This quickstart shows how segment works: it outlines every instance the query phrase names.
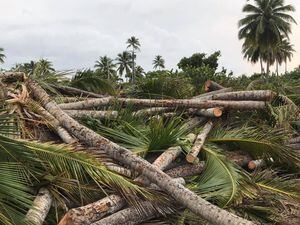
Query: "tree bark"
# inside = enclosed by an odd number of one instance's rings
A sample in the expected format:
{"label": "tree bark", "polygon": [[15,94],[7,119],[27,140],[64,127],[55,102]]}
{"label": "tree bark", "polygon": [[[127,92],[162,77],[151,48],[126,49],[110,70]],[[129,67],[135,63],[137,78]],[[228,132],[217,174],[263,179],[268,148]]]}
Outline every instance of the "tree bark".
{"label": "tree bark", "polygon": [[176,167],[166,171],[166,173],[170,176],[174,178],[178,177],[182,177],[184,178],[186,177],[198,175],[203,171],[204,167],[204,162],[200,162],[197,164],[187,164]]}
{"label": "tree bark", "polygon": [[174,110],[173,108],[163,107],[151,107],[153,108],[148,108],[139,110],[135,112],[133,112],[133,116],[150,116],[155,115],[160,113],[169,112]]}
{"label": "tree bark", "polygon": [[85,110],[64,110],[68,115],[74,118],[79,118],[90,117],[98,119],[116,119],[118,116],[118,112],[116,111],[103,111]]}
{"label": "tree bark", "polygon": [[253,91],[242,91],[223,93],[217,94],[212,96],[212,100],[232,100],[239,101],[243,100],[252,101],[269,101],[273,100],[276,95],[277,94],[272,91],[268,90],[257,90]]}
{"label": "tree bark", "polygon": [[169,195],[196,214],[200,216],[214,224],[225,225],[249,225],[254,223],[233,214],[210,203],[188,189],[174,181],[166,174],[145,160],[135,155],[130,151],[125,148],[118,145],[101,136],[93,131],[81,125],[61,110],[55,102],[51,101],[47,93],[32,80],[27,80],[26,82],[27,86],[32,93],[51,114],[58,119],[62,126],[66,128],[69,132],[75,136],[80,140],[91,146],[97,147],[112,158],[121,162],[135,170],[142,175],[146,176],[151,181],[156,184]]}
{"label": "tree bark", "polygon": [[66,86],[49,85],[53,88],[63,94],[69,95],[73,95],[77,96],[86,97],[100,98],[107,97],[107,96],[99,94],[94,93],[92,92],[86,91],[72,87]]}
{"label": "tree bark", "polygon": [[179,107],[192,108],[205,109],[217,107],[222,107],[226,109],[262,109],[266,107],[266,103],[262,101],[231,101],[211,100],[203,101],[196,99],[187,99],[179,100],[181,99],[171,100],[137,99],[115,98],[107,97],[106,98],[91,100],[82,101],[74,103],[59,104],[60,108],[65,110],[76,109],[88,109],[111,104],[114,102],[118,102],[124,105],[132,105],[150,107]]}
{"label": "tree bark", "polygon": [[295,150],[300,150],[300,143],[295,143],[291,144],[288,144],[287,146]]}
{"label": "tree bark", "polygon": [[207,80],[204,85],[205,92],[209,92],[218,90],[222,89],[226,88],[221,85],[213,81],[209,80]]}
{"label": "tree bark", "polygon": [[258,169],[256,168],[261,168],[265,166],[266,166],[266,162],[262,159],[257,159],[259,160],[251,160],[248,164],[248,168],[251,170]]}
{"label": "tree bark", "polygon": [[213,125],[212,121],[208,121],[205,125],[201,133],[197,136],[194,144],[191,150],[187,155],[186,158],[187,162],[192,163],[198,163],[199,160],[198,155],[205,141],[207,136],[211,130],[213,126]]}
{"label": "tree bark", "polygon": [[44,188],[41,188],[38,193],[33,203],[33,205],[32,209],[29,210],[25,218],[25,220],[34,224],[35,225],[42,225],[51,207],[51,206],[53,199],[48,189]]}

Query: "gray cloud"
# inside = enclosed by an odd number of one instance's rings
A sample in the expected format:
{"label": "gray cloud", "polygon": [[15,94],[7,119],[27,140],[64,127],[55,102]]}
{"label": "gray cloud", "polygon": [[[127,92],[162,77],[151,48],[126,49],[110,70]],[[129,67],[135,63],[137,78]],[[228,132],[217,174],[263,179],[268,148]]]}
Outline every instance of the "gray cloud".
{"label": "gray cloud", "polygon": [[[209,1],[189,0],[82,0],[76,1],[66,0],[12,0],[8,1],[0,1],[1,12],[0,17],[1,21],[0,28],[0,46],[5,48],[7,58],[4,67],[8,68],[17,62],[22,62],[43,57],[52,60],[58,69],[79,69],[93,66],[95,60],[103,54],[115,58],[117,54],[126,49],[126,39],[133,35],[138,37],[142,45],[141,51],[138,56],[138,63],[148,70],[152,67],[151,63],[155,55],[160,54],[164,57],[168,68],[174,68],[181,57],[190,55],[196,52],[204,52],[211,53],[217,50],[221,50],[222,54],[220,65],[238,74],[258,71],[258,67],[250,64],[243,59],[241,52],[241,44],[237,38],[237,22],[242,16],[241,9],[245,1],[237,0],[213,0]],[[293,30],[293,35],[291,39],[297,51],[289,67],[293,68],[299,65],[300,54],[300,33],[299,28],[295,26]],[[288,0],[286,1],[297,6],[298,0]],[[300,10],[294,14],[299,23]]]}

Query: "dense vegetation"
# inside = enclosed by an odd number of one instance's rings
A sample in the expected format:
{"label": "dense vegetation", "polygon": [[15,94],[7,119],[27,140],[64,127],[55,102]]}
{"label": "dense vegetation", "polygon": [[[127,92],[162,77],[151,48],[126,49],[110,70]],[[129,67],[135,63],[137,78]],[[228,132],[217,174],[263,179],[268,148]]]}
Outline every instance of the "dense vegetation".
{"label": "dense vegetation", "polygon": [[[285,4],[284,0],[254,0],[252,5],[248,0],[242,11],[248,14],[239,21],[239,38],[243,40],[242,53],[249,62],[261,64],[261,71],[252,75],[243,75],[239,76],[219,65],[220,50],[211,54],[199,53],[183,57],[177,63],[178,68],[169,70],[165,69],[165,59],[160,55],[156,55],[152,61],[153,71],[146,71],[135,62],[143,46],[138,38],[133,36],[128,39],[126,49],[113,59],[105,55],[96,60],[94,67],[79,71],[57,71],[52,63],[46,59],[17,64],[8,70],[12,72],[24,72],[28,78],[34,80],[46,90],[59,103],[70,100],[58,89],[71,87],[89,92],[101,97],[101,95],[129,98],[164,99],[188,99],[205,92],[204,83],[208,80],[212,80],[225,87],[230,87],[234,90],[272,90],[278,95],[262,110],[226,110],[223,116],[217,119],[214,128],[207,138],[199,155],[199,161],[205,165],[201,173],[185,178],[186,187],[217,206],[249,220],[264,224],[295,224],[299,221],[300,203],[299,173],[300,163],[299,145],[296,150],[287,144],[291,139],[300,136],[300,67],[279,75],[279,67],[291,60],[294,50],[289,38],[291,31],[291,24],[296,22],[289,13],[295,10],[293,6]],[[62,122],[47,113],[41,99],[36,99],[29,90],[27,82],[18,81],[12,83],[0,82],[0,156],[0,224],[33,224],[24,216],[32,207],[34,198],[42,190],[48,190],[52,199],[50,212],[44,224],[56,224],[69,209],[85,205],[105,197],[110,194],[118,194],[123,197],[128,205],[132,205],[142,212],[148,209],[136,199],[149,200],[160,213],[149,221],[158,224],[207,224],[205,220],[187,209],[174,204],[174,200],[160,190],[143,186],[135,180],[135,173],[128,176],[114,170],[110,166],[119,166],[119,162],[77,140],[68,142],[61,140],[57,134]],[[138,114],[140,107],[128,104],[126,108],[116,103],[92,108],[96,112],[100,110],[118,112],[116,117],[104,116],[101,119],[86,115],[79,118],[79,122],[99,134],[151,162],[160,154],[171,148],[180,146],[181,152],[174,163],[174,167],[186,164],[185,157],[194,146],[189,140],[189,135],[202,133],[206,123],[189,123],[195,115],[189,114],[189,107],[181,108],[174,107],[165,114],[156,113],[150,116],[146,114]],[[253,160],[263,160],[264,164],[256,169],[250,169],[246,163],[239,163],[249,157]],[[86,99],[86,96],[72,93],[69,97],[76,97],[75,101]],[[4,49],[0,47],[0,64],[5,61]],[[270,72],[273,65],[274,73]]]}

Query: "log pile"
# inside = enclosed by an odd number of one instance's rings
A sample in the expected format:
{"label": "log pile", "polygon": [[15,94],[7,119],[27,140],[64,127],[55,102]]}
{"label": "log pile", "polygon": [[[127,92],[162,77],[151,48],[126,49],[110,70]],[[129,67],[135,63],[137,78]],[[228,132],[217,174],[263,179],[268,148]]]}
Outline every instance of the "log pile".
{"label": "log pile", "polygon": [[[209,133],[214,129],[214,125],[226,114],[231,111],[252,110],[264,110],[268,104],[277,96],[274,92],[268,90],[252,91],[234,91],[230,88],[226,88],[212,81],[206,81],[205,86],[206,93],[189,99],[138,99],[110,96],[104,96],[68,87],[59,86],[54,88],[63,95],[64,103],[57,104],[38,83],[28,78],[23,73],[2,73],[0,77],[3,83],[23,82],[30,94],[27,98],[20,102],[33,112],[47,119],[48,123],[64,143],[80,146],[88,151],[89,148],[104,154],[120,165],[104,163],[109,169],[132,179],[138,184],[161,192],[170,198],[170,204],[176,205],[181,209],[187,209],[213,224],[236,225],[250,225],[256,223],[236,215],[207,201],[184,186],[184,179],[201,173],[206,164],[200,160],[199,155]],[[121,146],[102,136],[90,129],[80,124],[77,120],[88,116],[97,119],[115,120],[118,116],[118,111],[105,110],[105,107],[117,104],[122,108],[132,105],[138,109],[131,114],[137,117],[166,116],[171,112],[175,111],[204,122],[203,129],[197,133],[190,133],[185,140],[192,145],[191,151],[186,154],[186,164],[176,165],[175,160],[182,155],[184,151],[181,146],[173,146],[167,149],[151,163]],[[164,207],[142,199],[137,200],[144,210],[140,211],[137,207],[128,205],[127,201],[120,195],[116,193],[92,203],[75,208],[69,209],[61,219],[58,225],[86,225],[91,224],[95,225],[114,224],[139,224],[162,215],[157,208]],[[35,224],[42,225],[51,205],[51,195],[45,188],[41,188],[35,200],[36,207],[28,212],[27,219]],[[265,165],[264,160],[253,160],[249,157],[239,155],[230,157],[238,166],[245,166],[252,170]],[[296,137],[287,141],[286,145],[296,149],[300,147],[300,138]]]}

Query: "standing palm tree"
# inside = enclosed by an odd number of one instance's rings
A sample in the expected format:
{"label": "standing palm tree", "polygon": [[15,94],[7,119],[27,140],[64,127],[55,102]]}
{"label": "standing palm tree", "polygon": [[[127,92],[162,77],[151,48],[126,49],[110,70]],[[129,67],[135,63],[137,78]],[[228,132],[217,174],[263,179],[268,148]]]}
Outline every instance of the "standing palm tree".
{"label": "standing palm tree", "polygon": [[162,57],[161,55],[159,55],[155,56],[155,57],[152,64],[153,64],[153,68],[156,69],[164,69],[165,67],[165,61]]}
{"label": "standing palm tree", "polygon": [[131,52],[132,68],[132,82],[134,82],[135,70],[135,60],[136,56],[135,52],[138,51],[140,51],[140,46],[141,46],[138,38],[137,38],[133,36],[132,37],[128,39],[126,43],[127,43],[127,48],[132,48]]}
{"label": "standing palm tree", "polygon": [[114,69],[116,65],[114,64],[112,59],[106,56],[102,56],[104,57],[100,57],[99,60],[96,61],[94,67],[98,69],[106,75],[108,80],[115,74],[115,70]]}
{"label": "standing palm tree", "polygon": [[296,23],[295,19],[287,13],[295,11],[295,8],[291,5],[284,5],[284,0],[254,0],[254,4],[246,4],[243,8],[243,12],[248,13],[245,18],[241,19],[239,22],[240,31],[239,29],[239,39],[244,39],[244,46],[250,48],[254,46],[259,49],[259,58],[267,63],[267,75],[269,72],[269,68],[273,61],[272,56],[272,52],[277,44],[282,41],[282,37],[287,37],[291,32],[291,23]]}
{"label": "standing palm tree", "polygon": [[295,51],[292,44],[290,43],[288,39],[284,38],[281,43],[279,43],[276,49],[276,52],[278,52],[278,54],[275,54],[279,57],[277,58],[276,56],[276,59],[280,66],[284,61],[285,65],[285,74],[287,71],[287,63],[288,59],[290,62],[293,55],[293,51],[294,53]]}
{"label": "standing palm tree", "polygon": [[4,58],[6,57],[4,53],[3,54],[4,50],[3,48],[0,48],[0,63],[4,63]]}
{"label": "standing palm tree", "polygon": [[125,70],[125,75],[127,78],[130,74],[131,73],[130,68],[130,62],[131,58],[129,52],[125,51],[121,52],[123,53],[118,54],[117,59],[116,57],[118,67],[117,70],[121,76],[122,74],[123,76],[123,74]]}
{"label": "standing palm tree", "polygon": [[143,77],[143,76],[145,73],[144,69],[140,66],[136,66],[135,71],[136,78],[137,77]]}

